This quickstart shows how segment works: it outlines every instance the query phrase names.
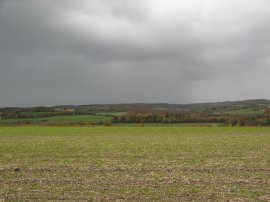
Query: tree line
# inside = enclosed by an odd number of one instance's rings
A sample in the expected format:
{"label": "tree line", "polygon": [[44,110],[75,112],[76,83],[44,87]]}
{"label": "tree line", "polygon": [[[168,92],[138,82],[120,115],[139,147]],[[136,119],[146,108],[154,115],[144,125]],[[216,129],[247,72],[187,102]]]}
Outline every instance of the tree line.
{"label": "tree line", "polygon": [[130,113],[123,116],[113,117],[112,123],[162,123],[166,124],[175,123],[221,123],[225,126],[270,126],[270,112],[267,112],[262,114],[248,115],[249,114],[242,115],[233,115],[227,114],[215,115],[203,113],[186,112],[182,113],[143,113]]}
{"label": "tree line", "polygon": [[113,123],[212,123],[210,122],[221,123],[226,121],[225,117],[214,116],[205,114],[193,113],[189,113],[185,112],[187,113],[165,113],[167,114],[159,113],[132,113],[122,116],[117,117],[113,117],[112,122]]}

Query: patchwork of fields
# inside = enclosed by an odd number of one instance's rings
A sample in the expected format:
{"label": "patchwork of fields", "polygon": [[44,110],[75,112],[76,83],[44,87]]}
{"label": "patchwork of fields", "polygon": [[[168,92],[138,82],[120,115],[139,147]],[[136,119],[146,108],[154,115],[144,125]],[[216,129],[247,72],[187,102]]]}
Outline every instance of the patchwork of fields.
{"label": "patchwork of fields", "polygon": [[28,200],[32,201],[57,200],[71,200],[76,201],[95,200],[162,201],[203,201],[207,200],[216,201],[224,201],[228,200],[237,201],[270,201],[270,128],[259,128],[187,127],[134,127],[130,126],[94,127],[48,127],[28,126],[26,127],[0,127],[0,201],[9,200]]}
{"label": "patchwork of fields", "polygon": [[104,115],[69,115],[65,116],[53,116],[49,117],[29,118],[20,118],[4,119],[0,120],[0,125],[11,124],[39,124],[58,125],[62,125],[81,124],[100,123],[106,123],[111,121],[111,117]]}

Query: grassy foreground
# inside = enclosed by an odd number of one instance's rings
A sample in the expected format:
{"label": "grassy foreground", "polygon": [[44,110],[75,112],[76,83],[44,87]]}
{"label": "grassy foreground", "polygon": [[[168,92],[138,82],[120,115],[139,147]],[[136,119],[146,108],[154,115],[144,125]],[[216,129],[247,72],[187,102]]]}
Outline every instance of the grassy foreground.
{"label": "grassy foreground", "polygon": [[207,200],[216,201],[224,201],[228,200],[237,201],[270,201],[270,128],[243,128],[179,127],[114,127],[0,127],[0,201],[11,200],[22,201],[26,200],[35,201],[53,200],[92,201],[106,200],[113,201],[117,200],[140,201],[203,201]]}

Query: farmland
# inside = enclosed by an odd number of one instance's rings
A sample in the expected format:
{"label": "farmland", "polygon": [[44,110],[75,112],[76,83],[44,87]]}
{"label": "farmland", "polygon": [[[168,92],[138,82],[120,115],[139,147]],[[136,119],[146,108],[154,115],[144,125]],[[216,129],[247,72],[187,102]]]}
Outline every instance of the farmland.
{"label": "farmland", "polygon": [[75,124],[99,123],[100,122],[105,123],[110,121],[112,119],[111,118],[107,116],[97,115],[68,115],[66,116],[53,116],[49,117],[31,118],[27,118],[21,119],[23,118],[17,118],[0,120],[0,124],[4,125],[7,124],[41,124],[56,125]]}
{"label": "farmland", "polygon": [[35,201],[54,200],[70,200],[74,201],[93,200],[113,201],[117,200],[140,201],[174,201],[178,200],[187,201],[224,201],[228,200],[237,201],[270,201],[270,128],[256,127],[178,127],[174,126],[168,127],[152,127],[118,126],[106,127],[102,126],[94,127],[51,127],[27,126],[25,127],[0,127],[0,196],[0,200],[22,201],[27,200]]}
{"label": "farmland", "polygon": [[42,106],[38,107],[8,107],[0,108],[0,125],[10,126],[19,125],[38,125],[59,126],[92,125],[131,124],[185,124],[194,124],[198,125],[203,124],[233,126],[270,126],[270,100],[256,99],[258,100],[249,100],[229,102],[204,103],[190,104],[181,104],[153,103],[147,104],[143,103],[127,104],[72,105],[67,105],[46,107]]}

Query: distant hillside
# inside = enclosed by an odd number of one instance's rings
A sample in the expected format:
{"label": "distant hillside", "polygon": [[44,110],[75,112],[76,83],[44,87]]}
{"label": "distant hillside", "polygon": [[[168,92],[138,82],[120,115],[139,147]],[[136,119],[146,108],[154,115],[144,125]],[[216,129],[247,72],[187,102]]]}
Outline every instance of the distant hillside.
{"label": "distant hillside", "polygon": [[233,114],[244,114],[261,113],[270,108],[270,100],[262,99],[256,99],[252,100],[235,101],[215,102],[204,103],[184,104],[180,104],[158,103],[145,103],[123,104],[105,104],[83,105],[64,105],[49,107],[15,108],[0,108],[1,113],[8,111],[18,111],[53,112],[72,113],[77,112],[86,114],[100,112],[109,112],[113,111],[124,112],[175,112],[173,113],[182,112],[204,112],[216,114],[226,113]]}
{"label": "distant hillside", "polygon": [[270,100],[262,99],[257,99],[255,100],[234,101],[218,102],[206,103],[184,104],[170,104],[166,103],[150,104],[138,103],[140,104],[129,104],[107,105],[110,110],[131,111],[156,111],[179,112],[184,111],[191,112],[195,112],[220,113],[240,113],[238,114],[247,113],[260,113],[264,111],[270,107]]}
{"label": "distant hillside", "polygon": [[233,101],[209,103],[183,104],[153,103],[116,104],[79,105],[67,105],[48,107],[42,107],[14,108],[15,107],[0,108],[0,125],[21,125],[25,124],[66,125],[89,125],[117,123],[209,123],[214,124],[221,123],[225,125],[237,125],[242,126],[246,125],[253,126],[263,125],[266,126],[270,125],[270,100],[260,99],[255,100]]}

